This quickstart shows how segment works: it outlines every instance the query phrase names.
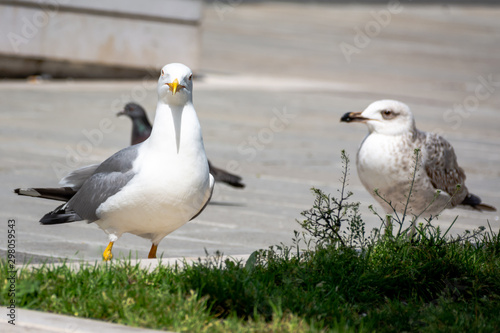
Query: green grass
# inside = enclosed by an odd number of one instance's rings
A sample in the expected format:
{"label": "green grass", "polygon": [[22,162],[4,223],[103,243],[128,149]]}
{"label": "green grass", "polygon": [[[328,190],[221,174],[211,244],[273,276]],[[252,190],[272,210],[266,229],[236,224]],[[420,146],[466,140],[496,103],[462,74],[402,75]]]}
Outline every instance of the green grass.
{"label": "green grass", "polygon": [[[293,247],[276,246],[253,253],[246,263],[223,260],[220,255],[210,256],[184,268],[160,266],[149,272],[127,261],[106,265],[84,266],[77,272],[64,265],[20,269],[16,282],[16,306],[20,307],[101,320],[133,326],[192,332],[500,332],[500,234],[481,229],[457,238],[449,238],[428,221],[417,228],[417,234],[409,241],[407,229],[401,230],[404,218],[394,220],[400,227],[396,234],[382,235],[376,231],[366,236],[363,222],[358,210],[360,203],[348,203],[351,193],[345,190],[349,161],[343,152],[344,168],[339,200],[314,188],[315,200],[312,208],[302,213],[304,221],[298,221],[305,231],[295,233]],[[0,303],[9,304],[9,270],[6,262],[0,260]]]}
{"label": "green grass", "polygon": [[[223,262],[219,256],[209,257],[194,265],[179,269],[161,266],[150,272],[126,262],[84,268],[76,272],[66,266],[56,267],[47,266],[36,270],[21,269],[17,281],[17,306],[21,307],[102,320],[134,326],[195,332],[225,332],[229,331],[268,332],[352,331],[367,332],[440,332],[466,331],[495,332],[500,328],[500,237],[483,237],[479,245],[466,242],[431,244],[426,239],[411,243],[388,239],[365,249],[362,253],[353,249],[322,246],[299,257],[292,255],[287,248],[257,252],[246,264],[230,261]],[[7,266],[2,262],[0,285],[2,303],[7,304]]]}

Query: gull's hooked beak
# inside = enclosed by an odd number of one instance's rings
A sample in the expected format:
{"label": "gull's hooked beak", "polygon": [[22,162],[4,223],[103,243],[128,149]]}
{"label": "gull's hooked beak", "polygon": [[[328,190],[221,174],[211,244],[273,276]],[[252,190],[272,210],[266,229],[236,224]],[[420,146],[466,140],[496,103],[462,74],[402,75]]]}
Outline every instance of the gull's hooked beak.
{"label": "gull's hooked beak", "polygon": [[371,119],[369,119],[362,116],[361,117],[361,112],[347,112],[341,117],[340,121],[343,122],[365,122],[369,120]]}
{"label": "gull's hooked beak", "polygon": [[177,78],[171,83],[167,83],[165,84],[169,86],[169,90],[173,92],[172,93],[174,96],[178,90],[186,87],[184,86],[179,84],[179,82]]}

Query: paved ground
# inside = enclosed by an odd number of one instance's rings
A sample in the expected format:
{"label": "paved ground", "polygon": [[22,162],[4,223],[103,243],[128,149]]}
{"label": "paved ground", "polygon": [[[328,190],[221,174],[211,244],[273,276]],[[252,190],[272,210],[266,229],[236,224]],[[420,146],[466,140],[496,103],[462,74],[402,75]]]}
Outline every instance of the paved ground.
{"label": "paved ground", "polygon": [[[361,110],[374,100],[384,98],[400,99],[411,106],[420,129],[441,132],[454,145],[460,163],[467,173],[467,187],[487,202],[500,208],[500,71],[500,7],[413,6],[401,5],[387,15],[388,7],[281,4],[208,5],[203,25],[202,44],[203,56],[201,76],[195,83],[195,105],[202,124],[207,152],[214,165],[234,169],[245,178],[246,190],[235,190],[223,185],[217,185],[212,203],[201,216],[167,237],[160,245],[159,251],[164,257],[199,256],[219,250],[226,254],[243,254],[281,242],[290,243],[301,211],[311,207],[313,198],[308,189],[315,185],[334,195],[339,186],[341,149],[345,149],[354,160],[357,147],[367,132],[364,126],[339,123],[340,116],[347,111]],[[28,255],[91,260],[99,259],[107,241],[105,234],[93,224],[75,223],[59,226],[41,226],[37,222],[41,216],[56,206],[56,202],[17,197],[12,192],[13,187],[54,186],[63,174],[74,167],[99,162],[129,143],[130,121],[114,116],[124,103],[133,99],[147,107],[152,118],[157,97],[154,80],[86,82],[69,81],[34,84],[4,81],[0,83],[0,126],[1,182],[0,248],[6,250],[7,219],[16,220],[17,251]],[[498,231],[500,225],[498,214],[484,214],[454,209],[445,213],[438,222],[445,227],[456,215],[460,215],[454,233],[489,223]],[[146,258],[150,245],[146,240],[126,234],[114,247],[115,256]],[[380,225],[368,211],[368,204],[377,205],[360,184],[353,163],[349,183],[355,199],[362,202],[362,213],[369,228]],[[370,36],[363,37],[356,29],[367,31]]]}

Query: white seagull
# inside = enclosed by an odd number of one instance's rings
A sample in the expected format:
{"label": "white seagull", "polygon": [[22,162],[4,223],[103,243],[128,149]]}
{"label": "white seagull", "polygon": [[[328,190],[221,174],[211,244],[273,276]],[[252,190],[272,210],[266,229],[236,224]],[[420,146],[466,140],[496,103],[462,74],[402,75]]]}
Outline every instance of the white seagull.
{"label": "white seagull", "polygon": [[76,170],[61,181],[62,188],[46,189],[15,189],[18,194],[68,201],[44,216],[40,222],[44,224],[56,224],[84,220],[95,223],[109,235],[109,244],[103,254],[103,260],[112,259],[112,247],[122,234],[129,233],[151,240],[152,244],[148,258],[156,258],[157,246],[164,237],[200,214],[210,200],[215,180],[210,174],[202,138],[201,128],[192,101],[192,71],[183,64],[173,63],[163,67],[158,82],[158,101],[153,129],[150,137],[143,143],[128,147],[116,153],[99,165],[93,165]]}
{"label": "white seagull", "polygon": [[[423,212],[427,216],[439,214],[444,208],[466,207],[481,211],[497,211],[494,207],[481,203],[481,199],[468,191],[464,183],[466,177],[464,171],[458,164],[454,150],[450,143],[437,134],[421,131],[416,128],[414,118],[408,106],[401,102],[393,100],[382,100],[371,103],[363,112],[348,112],[342,116],[341,121],[346,122],[358,122],[365,123],[368,127],[369,132],[362,142],[357,153],[357,169],[361,182],[368,191],[382,206],[388,214],[393,214],[393,209],[373,191],[377,188],[379,195],[391,203],[397,213],[404,213],[415,163],[415,149],[420,149],[419,163],[410,200],[407,209],[407,213],[417,216]],[[415,226],[412,224],[412,235]]]}

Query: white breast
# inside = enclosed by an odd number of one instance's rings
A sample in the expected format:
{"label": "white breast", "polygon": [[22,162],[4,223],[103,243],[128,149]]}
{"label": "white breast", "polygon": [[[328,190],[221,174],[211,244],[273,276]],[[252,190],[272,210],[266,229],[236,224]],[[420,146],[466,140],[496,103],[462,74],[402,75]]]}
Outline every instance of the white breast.
{"label": "white breast", "polygon": [[[382,206],[388,212],[392,213],[392,208],[374,193],[374,189],[378,189],[381,196],[392,204],[398,212],[402,212],[406,203],[415,166],[414,148],[421,148],[406,138],[372,133],[365,138],[358,151],[357,160],[358,174],[363,185]],[[422,165],[425,160],[425,149],[422,149],[419,161],[419,167],[416,176],[409,208],[413,214],[418,214],[426,208],[432,201],[436,192],[429,180]],[[447,196],[443,193],[427,211],[434,214],[442,208]]]}
{"label": "white breast", "polygon": [[406,154],[411,154],[412,149],[404,147],[401,140],[394,140],[393,136],[382,135],[373,133],[365,138],[358,151],[357,162],[358,173],[361,180],[365,187],[371,192],[376,188],[380,190],[402,183],[408,183],[411,172],[412,165],[405,159],[401,159],[401,151],[406,151]]}
{"label": "white breast", "polygon": [[[181,127],[175,129],[171,114],[159,115],[164,118],[159,127],[154,128],[150,138],[143,143],[133,164],[133,169],[136,175],[132,179],[123,189],[100,205],[97,211],[99,219],[96,223],[109,234],[119,237],[124,233],[131,233],[149,239],[156,243],[168,234],[183,225],[199,212],[210,197],[211,188],[209,171],[198,122],[194,109],[183,110],[188,114],[182,116]],[[181,134],[176,138],[176,132]]]}

